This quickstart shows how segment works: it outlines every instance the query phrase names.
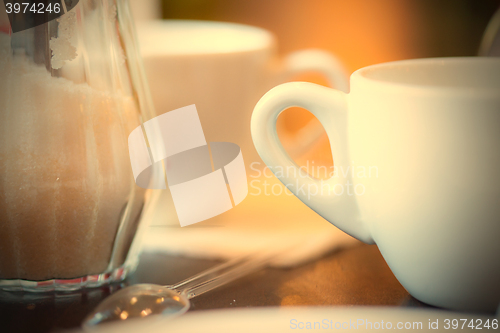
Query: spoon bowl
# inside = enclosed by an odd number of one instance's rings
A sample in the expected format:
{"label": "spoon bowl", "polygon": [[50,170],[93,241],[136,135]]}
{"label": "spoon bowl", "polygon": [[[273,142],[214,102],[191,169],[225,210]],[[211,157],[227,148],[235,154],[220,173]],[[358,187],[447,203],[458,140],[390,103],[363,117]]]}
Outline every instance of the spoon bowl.
{"label": "spoon bowl", "polygon": [[123,321],[134,318],[143,318],[152,315],[161,315],[164,317],[175,317],[183,314],[190,308],[190,302],[186,296],[176,291],[171,289],[167,286],[163,286],[151,284],[137,284],[120,290],[100,303],[84,322],[84,326],[88,328],[94,327],[101,324]]}
{"label": "spoon bowl", "polygon": [[100,327],[104,324],[129,321],[131,319],[149,317],[155,315],[160,315],[164,318],[172,318],[184,314],[190,307],[190,299],[255,271],[265,266],[276,254],[272,252],[258,255],[243,256],[229,261],[207,270],[174,285],[139,284],[127,287],[112,294],[97,306],[94,310],[83,322],[83,329],[90,330]]}

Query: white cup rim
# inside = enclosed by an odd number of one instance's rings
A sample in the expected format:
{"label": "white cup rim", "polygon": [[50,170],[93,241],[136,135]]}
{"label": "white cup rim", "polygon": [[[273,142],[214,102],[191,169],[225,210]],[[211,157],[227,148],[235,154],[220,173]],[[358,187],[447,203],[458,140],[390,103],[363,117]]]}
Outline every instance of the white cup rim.
{"label": "white cup rim", "polygon": [[[248,52],[270,48],[275,42],[275,38],[272,33],[264,29],[248,25],[227,22],[195,20],[154,20],[138,23],[137,28],[140,44],[141,54],[146,56],[157,55],[192,55],[223,54],[244,52]],[[171,32],[176,29],[176,34]]]}
{"label": "white cup rim", "polygon": [[[372,65],[357,70],[351,76],[351,87],[362,86],[371,89],[393,89],[418,92],[449,93],[484,95],[500,98],[500,58],[490,57],[444,57],[440,58],[427,58],[403,60]],[[463,74],[463,82],[460,81],[460,75],[453,81],[451,76],[447,79],[444,74],[439,79],[439,72],[447,67],[459,69]],[[397,78],[389,78],[391,70],[394,76],[400,76]],[[472,67],[478,68],[477,73],[473,73]],[[468,74],[472,80],[465,80]],[[431,73],[432,68],[432,75],[426,77],[426,73]],[[488,79],[491,84],[487,84]]]}

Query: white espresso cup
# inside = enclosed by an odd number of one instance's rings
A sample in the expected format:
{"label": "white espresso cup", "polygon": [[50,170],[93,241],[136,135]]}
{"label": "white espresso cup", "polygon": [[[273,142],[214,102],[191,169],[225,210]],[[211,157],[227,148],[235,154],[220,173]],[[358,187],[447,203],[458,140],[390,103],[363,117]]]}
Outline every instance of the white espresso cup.
{"label": "white espresso cup", "polygon": [[[500,58],[437,58],[400,61],[365,67],[352,74],[350,94],[312,84],[300,82],[283,84],[272,89],[259,101],[254,110],[251,123],[252,136],[257,150],[263,160],[287,188],[313,210],[347,233],[367,243],[376,243],[392,271],[403,286],[416,298],[431,305],[461,310],[495,311],[500,301]],[[305,174],[288,155],[278,139],[275,126],[278,115],[290,106],[301,106],[313,113],[324,126],[330,141],[335,166],[329,180],[319,180]]]}
{"label": "white espresso cup", "polygon": [[[207,142],[231,142],[240,146],[247,173],[252,171],[251,164],[263,166],[252,142],[249,124],[253,108],[261,96],[272,87],[291,79],[294,75],[311,72],[323,74],[331,86],[344,91],[348,90],[348,77],[341,63],[331,54],[325,51],[312,49],[293,52],[283,58],[278,57],[276,39],[269,31],[256,27],[238,24],[219,22],[180,20],[160,20],[148,22],[143,22],[137,25],[140,48],[157,115],[189,105],[195,104],[200,118],[204,133]],[[153,225],[176,224],[175,211],[167,190],[163,192]],[[313,122],[301,129],[299,139],[288,131],[288,138],[302,142],[302,150],[315,142],[323,132]],[[213,218],[210,222],[218,222],[230,217],[227,213]]]}

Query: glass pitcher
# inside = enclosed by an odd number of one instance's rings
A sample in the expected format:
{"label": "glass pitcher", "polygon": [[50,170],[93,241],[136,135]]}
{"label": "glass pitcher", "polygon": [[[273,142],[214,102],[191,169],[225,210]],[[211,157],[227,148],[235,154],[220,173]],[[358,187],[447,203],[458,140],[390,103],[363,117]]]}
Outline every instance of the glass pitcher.
{"label": "glass pitcher", "polygon": [[[144,229],[145,190],[135,185],[128,150],[128,134],[154,114],[136,45],[135,32],[127,0],[81,0],[72,9],[71,0],[60,2],[65,14],[58,18],[30,29],[14,33],[3,25],[0,31],[0,289],[30,291],[75,290],[85,287],[95,287],[124,279],[137,265],[139,245],[137,234]],[[0,15],[7,15],[0,1]],[[15,15],[13,20],[24,19]]]}

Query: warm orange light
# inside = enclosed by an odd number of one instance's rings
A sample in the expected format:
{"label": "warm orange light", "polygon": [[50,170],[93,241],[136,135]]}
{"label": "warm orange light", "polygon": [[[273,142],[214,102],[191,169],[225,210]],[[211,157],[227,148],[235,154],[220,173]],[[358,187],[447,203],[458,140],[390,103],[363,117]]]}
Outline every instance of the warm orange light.
{"label": "warm orange light", "polygon": [[122,311],[120,315],[120,319],[124,320],[128,318],[129,315],[127,311]]}
{"label": "warm orange light", "polygon": [[152,313],[152,310],[148,308],[141,311],[141,317],[143,317],[147,316]]}

